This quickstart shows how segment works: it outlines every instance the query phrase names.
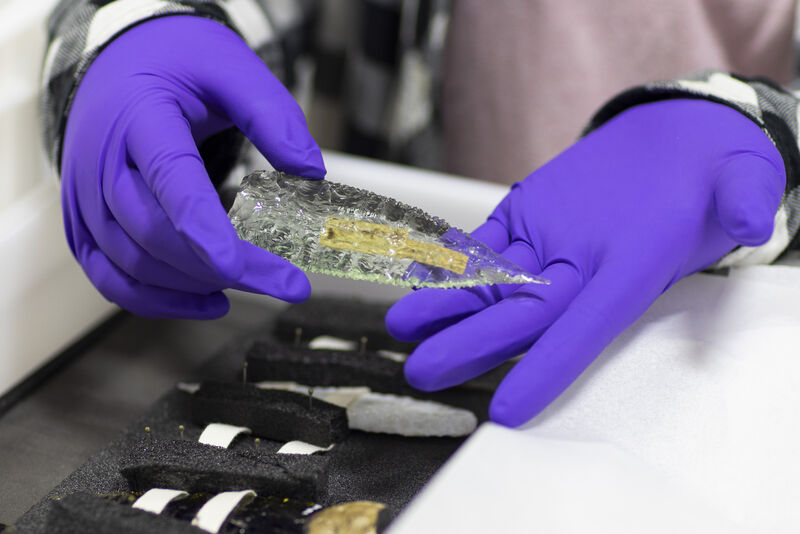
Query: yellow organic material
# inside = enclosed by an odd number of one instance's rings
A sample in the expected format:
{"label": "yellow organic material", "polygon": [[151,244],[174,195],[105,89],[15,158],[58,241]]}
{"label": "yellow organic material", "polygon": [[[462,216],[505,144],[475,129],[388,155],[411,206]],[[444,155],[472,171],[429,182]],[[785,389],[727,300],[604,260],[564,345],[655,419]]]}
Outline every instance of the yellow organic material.
{"label": "yellow organic material", "polygon": [[368,501],[354,501],[330,507],[315,513],[307,527],[308,534],[375,534],[379,513],[386,505]]}
{"label": "yellow organic material", "polygon": [[446,269],[459,274],[464,273],[468,259],[467,255],[436,245],[410,239],[408,230],[370,222],[328,217],[319,244],[336,249],[350,250],[363,253],[410,259],[424,264]]}

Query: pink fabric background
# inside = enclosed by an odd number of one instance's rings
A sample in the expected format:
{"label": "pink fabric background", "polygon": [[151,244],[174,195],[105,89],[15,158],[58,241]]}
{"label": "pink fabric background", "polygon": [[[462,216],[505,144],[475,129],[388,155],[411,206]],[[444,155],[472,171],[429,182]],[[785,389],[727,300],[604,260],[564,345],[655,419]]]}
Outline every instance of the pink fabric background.
{"label": "pink fabric background", "polygon": [[568,0],[455,0],[445,62],[443,106],[447,165],[450,172],[506,183],[516,182],[572,144],[593,112],[619,91],[644,82],[673,78],[696,70],[715,68],[746,75],[763,75],[783,84],[791,80],[793,61],[794,0],[618,0],[596,1]]}

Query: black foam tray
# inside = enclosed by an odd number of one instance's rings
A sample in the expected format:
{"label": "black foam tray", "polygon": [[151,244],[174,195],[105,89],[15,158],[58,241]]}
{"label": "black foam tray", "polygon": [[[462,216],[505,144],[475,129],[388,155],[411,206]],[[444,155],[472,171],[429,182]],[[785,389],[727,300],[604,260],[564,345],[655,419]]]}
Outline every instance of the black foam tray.
{"label": "black foam tray", "polygon": [[[386,515],[390,518],[396,516],[462,442],[464,438],[408,438],[399,436],[352,431],[347,438],[325,454],[329,456],[329,478],[321,504],[325,506],[356,500],[378,501],[387,505]],[[120,471],[120,465],[141,439],[166,440],[196,440],[203,429],[192,422],[190,396],[177,388],[158,400],[147,413],[129,425],[122,434],[59,484],[43,499],[24,514],[15,525],[19,533],[43,533],[52,498],[79,492],[100,494],[131,491]],[[204,365],[200,374],[210,380],[219,381],[227,377],[230,382],[240,380],[242,367],[248,347],[265,332],[272,331],[272,325],[266,325],[262,331],[228,346]],[[486,420],[491,393],[488,388],[456,388],[429,395],[418,392],[416,396],[440,401],[472,410],[481,422]],[[258,448],[265,452],[275,452],[283,443],[262,439],[258,445],[252,436],[242,436],[231,445],[233,450]],[[143,432],[146,426],[150,427],[149,437]],[[183,438],[179,429],[180,424],[184,427]],[[378,309],[374,304],[369,309]]]}

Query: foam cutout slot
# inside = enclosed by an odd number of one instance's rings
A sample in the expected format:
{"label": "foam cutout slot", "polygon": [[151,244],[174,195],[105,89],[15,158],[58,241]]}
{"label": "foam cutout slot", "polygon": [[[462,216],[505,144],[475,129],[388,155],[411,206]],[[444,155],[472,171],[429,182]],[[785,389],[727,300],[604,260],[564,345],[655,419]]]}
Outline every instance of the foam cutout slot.
{"label": "foam cutout slot", "polygon": [[323,496],[328,477],[328,459],[318,455],[295,455],[263,453],[249,449],[237,450],[225,449],[186,440],[173,441],[141,442],[133,448],[129,455],[121,460],[120,472],[127,482],[131,491],[145,491],[154,487],[178,488],[191,493],[215,493],[251,489],[261,495],[317,501]]}
{"label": "foam cutout slot", "polygon": [[250,384],[205,382],[191,397],[191,414],[194,422],[201,425],[217,422],[246,427],[255,435],[278,441],[302,441],[323,447],[344,440],[349,432],[346,412],[343,408],[303,394],[280,390],[262,389]]}
{"label": "foam cutout slot", "polygon": [[374,391],[393,393],[402,393],[409,389],[405,384],[402,363],[368,352],[362,353],[350,351],[316,350],[300,347],[291,347],[269,340],[257,340],[248,348],[246,355],[249,381],[290,381],[309,385],[313,387],[322,386],[365,386]]}
{"label": "foam cutout slot", "polygon": [[276,338],[289,343],[295,342],[298,334],[300,342],[307,342],[320,336],[332,336],[359,343],[362,338],[367,338],[367,348],[371,350],[386,350],[409,353],[416,344],[397,341],[386,331],[384,317],[390,306],[386,303],[364,302],[353,299],[346,299],[326,297],[313,297],[305,302],[288,307],[277,319],[273,331]]}

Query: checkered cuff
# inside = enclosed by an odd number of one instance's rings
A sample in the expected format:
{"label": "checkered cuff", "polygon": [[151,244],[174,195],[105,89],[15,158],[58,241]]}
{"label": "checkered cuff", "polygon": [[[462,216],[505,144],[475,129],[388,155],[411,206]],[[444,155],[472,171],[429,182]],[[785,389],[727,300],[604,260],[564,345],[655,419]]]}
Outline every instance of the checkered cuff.
{"label": "checkered cuff", "polygon": [[766,244],[756,247],[737,247],[711,267],[717,269],[727,267],[770,263],[786,250],[800,247],[800,160],[798,116],[800,109],[800,94],[790,93],[768,80],[742,77],[719,71],[702,71],[677,80],[656,82],[634,88],[619,94],[600,109],[591,120],[583,134],[590,132],[630,107],[660,100],[684,98],[696,98],[708,100],[728,106],[744,114],[761,128],[781,153],[785,165],[787,181],[785,190],[776,214],[773,235]]}
{"label": "checkered cuff", "polygon": [[52,12],[48,22],[49,45],[42,72],[40,104],[45,148],[54,168],[59,169],[63,136],[68,115],[78,86],[93,60],[114,38],[133,26],[154,18],[178,15],[198,16],[218,21],[237,32],[283,82],[290,84],[292,71],[286,66],[298,55],[304,24],[311,8],[307,0],[292,0],[279,2],[265,0],[62,0]]}

